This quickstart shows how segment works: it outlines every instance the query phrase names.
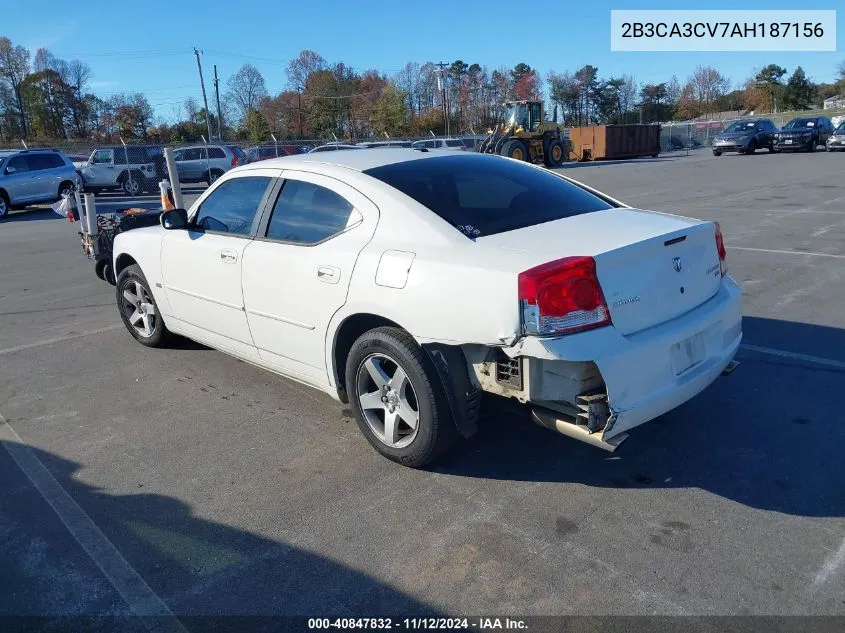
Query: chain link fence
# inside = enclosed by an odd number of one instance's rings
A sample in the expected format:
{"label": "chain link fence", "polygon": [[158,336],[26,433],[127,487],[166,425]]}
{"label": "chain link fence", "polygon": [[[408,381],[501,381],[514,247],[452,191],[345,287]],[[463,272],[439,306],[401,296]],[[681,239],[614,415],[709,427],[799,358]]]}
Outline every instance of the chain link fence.
{"label": "chain link fence", "polygon": [[845,118],[845,110],[830,110],[828,111],[810,111],[806,113],[796,113],[753,115],[726,118],[662,123],[660,136],[661,152],[686,151],[693,149],[710,147],[713,138],[733,122],[743,120],[769,119],[780,129],[795,117],[802,117],[827,116],[836,125]]}

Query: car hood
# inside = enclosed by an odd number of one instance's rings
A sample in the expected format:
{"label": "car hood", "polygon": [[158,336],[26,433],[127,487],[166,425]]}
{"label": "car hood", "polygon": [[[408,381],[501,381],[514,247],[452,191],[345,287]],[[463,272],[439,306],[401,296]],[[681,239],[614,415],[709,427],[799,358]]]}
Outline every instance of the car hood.
{"label": "car hood", "polygon": [[803,127],[798,127],[780,130],[778,133],[781,134],[790,134],[812,132],[818,129],[814,127],[810,127],[802,126]]}
{"label": "car hood", "polygon": [[731,139],[743,138],[745,137],[754,135],[754,131],[747,131],[745,132],[722,132],[717,135],[718,138]]}

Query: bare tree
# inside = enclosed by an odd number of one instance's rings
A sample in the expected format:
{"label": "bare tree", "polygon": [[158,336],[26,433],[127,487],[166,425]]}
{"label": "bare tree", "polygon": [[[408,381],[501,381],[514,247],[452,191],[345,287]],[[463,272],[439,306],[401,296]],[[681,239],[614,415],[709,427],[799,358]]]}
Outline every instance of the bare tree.
{"label": "bare tree", "polygon": [[290,88],[302,93],[305,89],[308,78],[312,73],[323,70],[327,68],[326,60],[316,52],[309,50],[302,50],[298,57],[290,61],[286,71],[287,76]]}
{"label": "bare tree", "polygon": [[623,82],[620,88],[619,95],[620,114],[623,116],[630,110],[634,108],[638,90],[637,81],[630,75],[624,73],[621,77]]}
{"label": "bare tree", "polygon": [[7,83],[14,94],[20,120],[23,135],[27,136],[28,128],[22,100],[21,86],[29,71],[29,51],[21,45],[14,46],[9,38],[0,36],[0,79]]}
{"label": "bare tree", "polygon": [[257,109],[259,103],[263,97],[267,96],[267,91],[264,79],[260,72],[253,66],[245,63],[228,81],[229,93],[236,104],[242,117],[246,117],[249,111]]}
{"label": "bare tree", "polygon": [[187,120],[192,123],[196,123],[198,118],[199,108],[197,100],[193,97],[190,96],[185,100],[184,105],[185,115]]}
{"label": "bare tree", "polygon": [[715,68],[707,66],[698,66],[690,78],[689,83],[692,87],[693,91],[693,97],[698,103],[698,110],[700,114],[704,113],[706,108],[712,105],[715,100],[727,93],[729,85],[729,80],[720,73]]}
{"label": "bare tree", "polygon": [[419,107],[419,96],[421,80],[421,69],[419,64],[415,62],[408,62],[400,72],[396,76],[395,83],[399,89],[405,93],[412,118]]}

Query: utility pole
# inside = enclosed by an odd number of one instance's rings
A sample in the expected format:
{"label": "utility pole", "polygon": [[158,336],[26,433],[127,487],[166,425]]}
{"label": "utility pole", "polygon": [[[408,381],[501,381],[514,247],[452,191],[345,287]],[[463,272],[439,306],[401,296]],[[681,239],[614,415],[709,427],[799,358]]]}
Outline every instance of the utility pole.
{"label": "utility pole", "polygon": [[447,99],[445,69],[448,65],[441,61],[437,65],[439,69],[438,82],[441,92],[444,116],[445,135],[449,137],[449,123]]}
{"label": "utility pole", "polygon": [[204,83],[202,69],[200,59],[201,52],[195,47],[193,48],[197,61],[205,110],[208,138],[213,138],[211,134],[210,114],[207,101],[207,97]]}
{"label": "utility pole", "polygon": [[218,119],[217,123],[218,141],[222,142],[223,124],[219,95],[219,89],[218,85],[219,83],[216,63],[214,66],[214,80],[213,80],[215,91],[217,115]]}

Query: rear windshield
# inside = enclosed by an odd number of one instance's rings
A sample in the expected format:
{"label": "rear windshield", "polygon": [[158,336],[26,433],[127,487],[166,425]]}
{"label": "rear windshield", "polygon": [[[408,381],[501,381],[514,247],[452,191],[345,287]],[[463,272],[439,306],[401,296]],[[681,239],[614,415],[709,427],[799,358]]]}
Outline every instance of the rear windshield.
{"label": "rear windshield", "polygon": [[614,207],[611,203],[556,175],[515,160],[479,154],[462,154],[402,162],[369,169],[365,173],[401,191],[426,207],[470,238],[477,238]]}

